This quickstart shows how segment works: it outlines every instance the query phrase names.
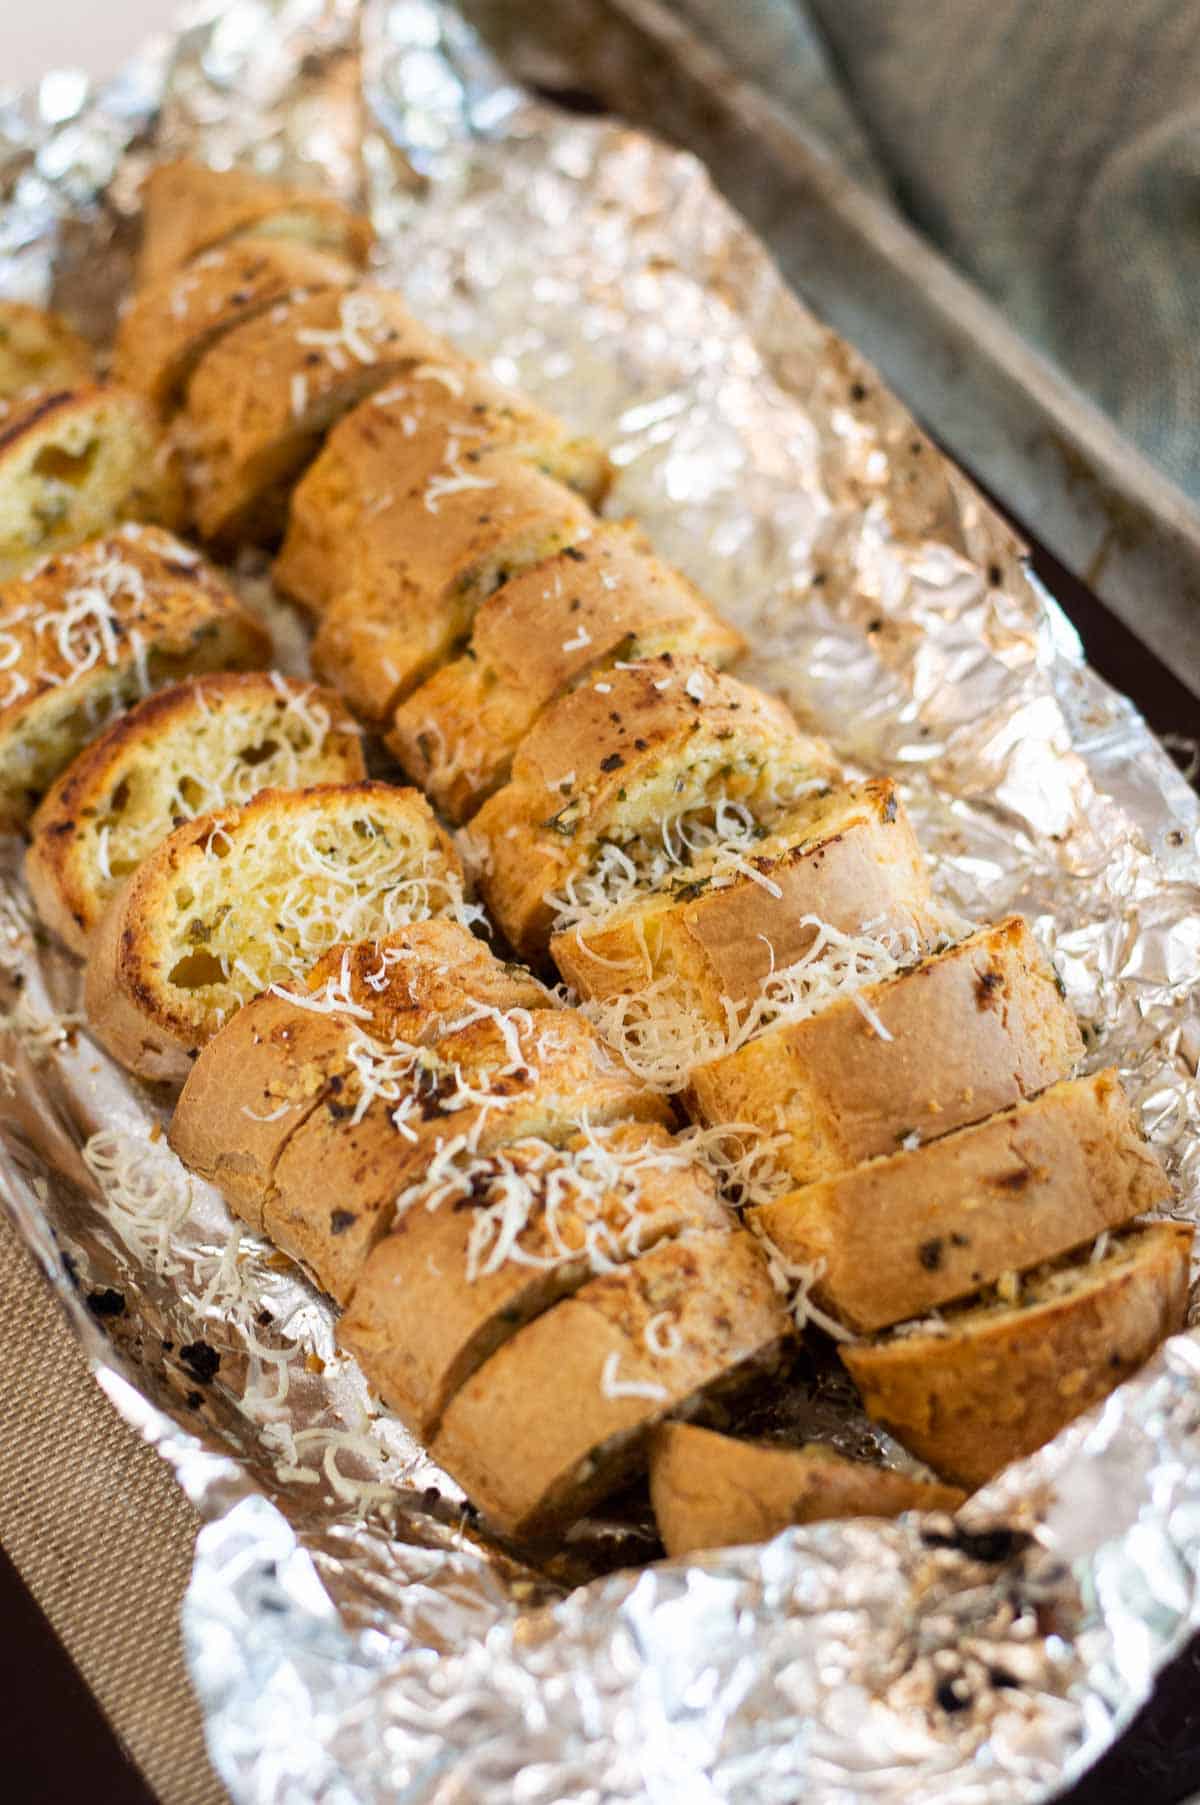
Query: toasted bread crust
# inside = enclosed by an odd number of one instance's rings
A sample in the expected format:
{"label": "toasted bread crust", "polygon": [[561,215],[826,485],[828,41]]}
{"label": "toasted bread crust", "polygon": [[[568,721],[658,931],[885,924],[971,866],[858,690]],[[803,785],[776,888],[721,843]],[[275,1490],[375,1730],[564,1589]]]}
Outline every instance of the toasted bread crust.
{"label": "toasted bread crust", "polygon": [[290,237],[340,255],[359,265],[365,261],[374,235],[368,221],[329,195],[311,189],[275,183],[242,169],[214,170],[194,159],[182,158],[157,164],[148,175],[142,193],[142,241],[137,274],[139,287],[151,286],[218,243],[252,231]]}
{"label": "toasted bread crust", "polygon": [[165,413],[177,405],[200,358],[229,330],[259,315],[275,304],[322,288],[345,288],[357,279],[353,265],[342,258],[299,242],[277,239],[239,238],[207,253],[184,268],[171,271],[133,296],[121,319],[115,341],[113,370],[117,379],[145,397],[154,410]]}
{"label": "toasted bread crust", "polygon": [[[424,1174],[432,1158],[445,1144],[468,1136],[482,1153],[530,1135],[559,1142],[576,1132],[581,1121],[603,1124],[618,1120],[665,1121],[663,1102],[630,1077],[584,1017],[556,1009],[517,1017],[507,1037],[492,1022],[478,1022],[435,1043],[428,1066],[401,1086],[417,1105],[396,1128],[394,1099],[375,1100],[356,1122],[352,1068],[347,1065],[344,1085],[299,1127],[278,1161],[264,1205],[264,1224],[275,1243],[306,1267],[339,1303],[348,1300],[369,1252],[390,1228],[398,1194]],[[458,1072],[487,1102],[456,1109],[446,1099],[458,1090]],[[526,1065],[512,1071],[511,1034],[515,1033]]]}
{"label": "toasted bread crust", "polygon": [[489,861],[481,883],[487,901],[511,942],[528,958],[544,954],[555,913],[546,896],[589,869],[602,842],[660,830],[663,815],[719,781],[731,799],[749,796],[776,770],[795,782],[833,777],[836,769],[826,746],[800,733],[786,707],[694,659],[668,654],[611,673],[601,690],[590,682],[560,697],[544,711],[514,757],[510,781],[481,807],[471,830],[489,845]]}
{"label": "toasted bread crust", "polygon": [[797,1447],[741,1441],[692,1424],[666,1423],[654,1435],[650,1465],[651,1497],[659,1532],[668,1556],[677,1557],[712,1549],[765,1542],[791,1526],[849,1517],[889,1518],[911,1510],[955,1512],[966,1499],[963,1491],[860,1461],[846,1459],[821,1443]]}
{"label": "toasted bread crust", "polygon": [[[362,718],[383,725],[399,701],[447,657],[468,629],[476,606],[511,570],[537,563],[590,536],[595,520],[589,508],[569,489],[503,449],[473,453],[472,478],[487,487],[444,494],[431,509],[433,491],[423,479],[406,488],[398,482],[389,505],[364,519],[354,538],[345,584],[324,610],[312,648],[313,668],[339,687]],[[440,440],[428,483],[437,479],[445,443]]]}
{"label": "toasted bread crust", "polygon": [[[604,1266],[622,1264],[688,1228],[722,1228],[726,1216],[709,1179],[694,1167],[637,1170],[632,1195],[612,1190],[600,1201],[567,1193],[556,1198],[552,1227],[546,1220],[544,1183],[540,1205],[518,1232],[513,1254],[473,1275],[468,1261],[477,1212],[493,1202],[493,1193],[477,1184],[460,1204],[447,1200],[431,1210],[417,1201],[374,1248],[360,1274],[337,1334],[341,1345],[356,1355],[385,1403],[425,1442],[432,1439],[448,1402],[470,1375],[525,1323],[581,1287],[597,1270],[588,1243],[598,1224],[611,1226],[602,1242]],[[672,1141],[665,1129],[654,1125],[625,1125],[601,1135],[613,1159],[665,1151]],[[556,1168],[543,1143],[523,1141],[507,1148],[506,1169],[539,1174]]]}
{"label": "toasted bread crust", "polygon": [[41,795],[107,719],[153,687],[218,667],[262,665],[271,651],[267,634],[239,605],[215,572],[169,533],[130,524],[81,547],[42,561],[25,579],[16,579],[0,588],[0,629],[5,657],[5,696],[0,705],[0,822],[9,829],[23,826]]}
{"label": "toasted bread crust", "polygon": [[718,885],[681,876],[680,894],[656,893],[635,902],[596,925],[567,930],[551,937],[551,954],[564,979],[583,997],[602,999],[638,991],[661,977],[676,977],[692,1011],[718,1027],[728,1022],[728,1003],[740,1004],[756,997],[768,976],[792,964],[810,949],[818,931],[809,917],[850,935],[870,921],[873,935],[905,935],[917,954],[935,942],[940,927],[920,849],[894,783],[874,780],[850,789],[837,789],[793,831],[769,838],[746,861],[770,887],[748,876],[725,874]]}
{"label": "toasted bread crust", "polygon": [[946,1478],[974,1490],[1010,1462],[1034,1451],[1138,1369],[1166,1337],[1184,1327],[1192,1225],[1157,1223],[1119,1238],[1102,1261],[1072,1269],[1067,1288],[1055,1292],[1024,1307],[974,1307],[947,1317],[948,1335],[907,1335],[842,1347],[840,1355],[860,1388],[867,1411],[913,1452]]}
{"label": "toasted bread crust", "polygon": [[[650,1430],[670,1412],[692,1402],[711,1388],[733,1385],[774,1358],[790,1332],[786,1316],[750,1237],[736,1230],[725,1234],[704,1232],[661,1244],[636,1262],[598,1278],[521,1329],[466,1382],[448,1405],[431,1451],[499,1530],[522,1538],[550,1534],[580,1515],[643,1463]],[[671,1352],[654,1354],[646,1343],[647,1326],[671,1329]]]}
{"label": "toasted bread crust", "polygon": [[366,776],[359,734],[336,693],[269,672],[223,672],[206,675],[151,695],[120,718],[77,757],[45,796],[34,818],[24,873],[42,920],[75,952],[85,955],[91,933],[121,880],[176,825],[205,809],[249,800],[258,790],[278,785],[353,782]]}
{"label": "toasted bread crust", "polygon": [[436,919],[412,924],[378,940],[334,947],[314,966],[300,992],[315,993],[333,983],[347,1011],[308,1008],[288,996],[268,993],[252,999],[201,1049],[177,1103],[169,1132],[171,1146],[188,1167],[218,1186],[235,1209],[257,1232],[263,1230],[263,1202],[278,1160],[293,1132],[322,1102],[344,1090],[348,1045],[365,1032],[383,1043],[427,1044],[443,1035],[457,1018],[479,1006],[509,1009],[549,1007],[550,995],[522,970],[504,965],[457,923]]}
{"label": "toasted bread crust", "polygon": [[178,472],[169,446],[160,438],[156,419],[141,397],[116,385],[85,381],[72,388],[38,392],[17,399],[0,417],[0,581],[15,576],[36,561],[68,549],[129,519],[175,527],[180,522],[182,497]]}
{"label": "toasted bread crust", "polygon": [[1013,917],[858,993],[882,1026],[886,1040],[850,996],[801,1021],[770,1030],[732,1053],[692,1071],[690,1101],[704,1121],[748,1120],[789,1136],[777,1155],[780,1166],[800,1185],[892,1152],[914,1131],[926,1140],[979,1120],[1066,1076],[1083,1051],[1078,1026],[1026,922]]}
{"label": "toasted bread crust", "polygon": [[666,650],[692,653],[723,669],[745,649],[742,636],[718,618],[691,583],[654,556],[644,536],[627,524],[601,525],[591,536],[549,560],[510,578],[482,602],[475,617],[469,650],[430,678],[396,710],[387,742],[413,778],[456,821],[464,820],[506,779],[517,746],[548,704],[583,676],[618,659],[630,661]]}
{"label": "toasted bread crust", "polygon": [[[461,899],[461,868],[452,847],[418,793],[372,782],[291,791],[266,790],[245,806],[199,817],[176,830],[147,858],[108,905],[91,942],[85,981],[85,1002],[94,1034],[120,1062],[142,1077],[172,1082],[184,1080],[196,1053],[231,1012],[272,981],[296,980],[337,937],[331,911],[362,910],[365,939],[399,924],[385,917],[393,906],[418,917],[439,907],[457,907]],[[385,878],[322,878],[318,888],[325,915],[311,910],[305,918],[308,950],[293,942],[293,930],[259,917],[274,910],[278,887],[302,882],[307,841],[323,834],[392,859]],[[250,951],[265,964],[262,972],[242,972]],[[412,871],[418,890],[410,897],[404,873]],[[352,873],[349,852],[337,867]],[[326,945],[312,944],[312,936],[327,933]],[[189,967],[202,954],[199,977]]]}
{"label": "toasted bread crust", "polygon": [[1143,1142],[1115,1071],[1108,1072],[1064,1082],[985,1121],[909,1151],[898,1151],[760,1206],[751,1212],[753,1222],[792,1262],[823,1262],[823,1273],[811,1290],[816,1303],[856,1332],[865,1333],[920,1315],[993,1283],[1008,1271],[1028,1271],[1169,1200],[1171,1187],[1154,1152]]}
{"label": "toasted bread crust", "polygon": [[[470,565],[468,527],[493,499],[479,461],[502,449],[599,505],[611,476],[605,453],[592,441],[571,436],[566,426],[523,397],[503,387],[449,345],[439,343],[436,356],[415,365],[368,402],[353,408],[333,429],[321,453],[296,488],[290,505],[287,533],[272,573],[277,586],[311,613],[319,614],[347,587],[347,554],[367,531],[376,542],[375,558],[396,557],[413,593],[445,585]],[[405,496],[420,503],[420,511],[406,510],[407,529],[418,541],[411,551],[392,518],[395,501]],[[452,543],[443,550],[438,542],[449,534]]]}
{"label": "toasted bread crust", "polygon": [[89,380],[94,372],[94,358],[90,346],[58,315],[27,303],[0,299],[0,401],[10,401],[32,390],[64,389]]}
{"label": "toasted bread crust", "polygon": [[268,312],[233,328],[205,353],[190,382],[185,410],[177,417],[174,434],[184,453],[193,515],[203,537],[224,548],[252,538],[267,544],[282,530],[289,490],[336,421],[371,394],[422,364],[444,360],[444,346],[413,318],[396,294],[365,284],[349,290],[328,289],[272,307]]}

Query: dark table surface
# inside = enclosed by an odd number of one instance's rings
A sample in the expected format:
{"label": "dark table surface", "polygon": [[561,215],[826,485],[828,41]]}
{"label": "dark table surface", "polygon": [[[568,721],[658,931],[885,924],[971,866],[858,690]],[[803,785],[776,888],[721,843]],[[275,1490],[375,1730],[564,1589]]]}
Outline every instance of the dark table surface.
{"label": "dark table surface", "polygon": [[[128,1759],[42,1613],[0,1550],[0,1797],[17,1805],[66,1805],[85,1800],[101,1805],[155,1805],[155,1799]],[[1175,1805],[1200,1791],[1200,1636],[1162,1677],[1156,1694],[1118,1745],[1065,1797],[1069,1805]],[[1080,630],[1091,663],[1109,682],[1133,698],[1158,734],[1194,738],[1200,733],[1200,702],[1089,592],[1043,551],[1034,551],[1034,566]]]}

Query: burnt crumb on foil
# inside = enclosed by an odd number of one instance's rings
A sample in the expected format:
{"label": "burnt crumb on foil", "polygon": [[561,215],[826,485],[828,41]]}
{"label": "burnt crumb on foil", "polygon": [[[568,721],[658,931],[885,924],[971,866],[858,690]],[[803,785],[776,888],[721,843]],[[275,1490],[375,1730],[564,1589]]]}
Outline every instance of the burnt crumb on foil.
{"label": "burnt crumb on foil", "polygon": [[921,1538],[926,1547],[951,1549],[971,1559],[988,1564],[999,1564],[1028,1548],[1031,1539],[1028,1533],[1001,1526],[990,1530],[974,1532],[958,1527],[947,1533],[929,1529],[923,1531]]}
{"label": "burnt crumb on foil", "polygon": [[180,1360],[195,1379],[201,1384],[208,1384],[216,1374],[220,1363],[220,1354],[205,1341],[201,1339],[180,1347]]}
{"label": "burnt crumb on foil", "polygon": [[86,1298],[87,1308],[95,1318],[100,1319],[117,1317],[123,1314],[126,1308],[126,1300],[123,1292],[111,1287],[91,1291]]}

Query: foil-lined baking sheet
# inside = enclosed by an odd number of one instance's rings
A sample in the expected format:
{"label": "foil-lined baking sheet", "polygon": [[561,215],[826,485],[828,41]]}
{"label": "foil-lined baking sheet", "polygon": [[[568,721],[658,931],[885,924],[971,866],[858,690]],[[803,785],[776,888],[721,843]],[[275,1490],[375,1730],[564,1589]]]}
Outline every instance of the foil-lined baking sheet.
{"label": "foil-lined baking sheet", "polygon": [[[485,1539],[460,1493],[370,1397],[356,1368],[334,1351],[329,1308],[270,1246],[234,1224],[214,1191],[184,1174],[161,1138],[168,1102],[128,1082],[92,1044],[78,1015],[78,973],[32,923],[10,844],[0,898],[8,1031],[0,1077],[0,1169],[6,1201],[60,1294],[115,1405],[162,1451],[204,1516],[184,1628],[215,1761],[238,1801],[550,1802],[564,1800],[1012,1803],[1048,1799],[1105,1746],[1200,1619],[1200,1340],[1178,1336],[1137,1380],[974,1499],[962,1518],[824,1525],[695,1562],[636,1566],[652,1550],[643,1506],[624,1499],[537,1569]],[[946,901],[981,920],[1020,908],[1051,947],[1088,1032],[1090,1062],[1119,1064],[1179,1186],[1179,1213],[1200,1216],[1199,818],[1195,798],[1131,706],[1086,669],[1071,626],[1027,575],[1011,532],[934,450],[859,358],[803,311],[696,162],[615,123],[559,115],[517,90],[450,6],[422,0],[237,0],[189,23],[97,94],[71,74],[0,106],[0,289],[55,302],[102,341],[128,276],[138,178],[152,157],[181,150],[319,179],[368,200],[381,235],[381,269],[431,322],[612,448],[619,475],[610,511],[632,513],[753,640],[750,676],[787,694],[855,770],[898,774]],[[861,1441],[818,1355],[797,1366],[797,1426]],[[252,571],[248,590],[284,622]]]}

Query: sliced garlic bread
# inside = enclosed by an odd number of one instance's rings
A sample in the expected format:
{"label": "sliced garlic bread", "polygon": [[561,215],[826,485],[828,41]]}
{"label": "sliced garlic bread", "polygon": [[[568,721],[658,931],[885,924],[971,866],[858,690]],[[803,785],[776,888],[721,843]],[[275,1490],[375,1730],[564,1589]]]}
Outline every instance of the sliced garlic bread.
{"label": "sliced garlic bread", "polygon": [[966,1500],[962,1490],[841,1456],[831,1448],[817,1442],[799,1447],[744,1441],[687,1423],[666,1423],[654,1435],[650,1459],[650,1493],[659,1532],[668,1556],[676,1557],[726,1547],[765,1542],[789,1527],[833,1519],[894,1517],[910,1510],[953,1512]]}
{"label": "sliced garlic bread", "polygon": [[270,658],[270,642],[263,628],[241,608],[219,577],[196,553],[162,530],[128,524],[100,539],[42,561],[25,577],[0,586],[0,825],[9,830],[23,826],[46,788],[117,713],[159,685],[218,668],[261,665]]}
{"label": "sliced garlic bread", "polygon": [[1013,916],[880,981],[864,985],[805,1018],[773,1027],[730,1054],[693,1069],[688,1104],[704,1122],[746,1121],[785,1137],[777,1153],[778,1164],[799,1185],[895,1151],[913,1136],[924,1141],[983,1118],[1067,1076],[1084,1050],[1078,1026],[1049,964],[1024,920]]}
{"label": "sliced garlic bread", "polygon": [[644,536],[628,524],[604,524],[589,537],[547,561],[511,577],[483,601],[475,616],[467,649],[431,677],[396,710],[387,742],[417,784],[454,820],[463,821],[507,778],[515,751],[546,705],[584,676],[617,660],[634,661],[667,650],[692,653],[720,669],[732,663],[745,647],[741,636],[719,619],[688,580],[656,558]]}
{"label": "sliced garlic bread", "polygon": [[699,1232],[663,1242],[633,1263],[593,1279],[578,1292],[524,1326],[470,1377],[447,1406],[430,1450],[497,1530],[530,1539],[561,1530],[644,1466],[651,1430],[671,1412],[696,1408],[709,1393],[732,1390],[776,1359],[791,1326],[752,1239],[741,1230]]}
{"label": "sliced garlic bread", "polygon": [[94,374],[94,357],[89,345],[56,314],[16,300],[0,300],[0,401],[9,401],[32,390],[60,389],[87,382]]}
{"label": "sliced garlic bread", "polygon": [[325,193],[269,180],[244,169],[217,170],[192,159],[182,158],[156,164],[147,177],[142,190],[142,240],[137,274],[139,287],[155,284],[213,246],[248,233],[285,240],[336,254],[358,265],[366,261],[373,235],[368,221]]}
{"label": "sliced garlic bread", "polygon": [[1185,1326],[1193,1227],[1175,1222],[1159,1222],[1113,1237],[1097,1259],[1084,1252],[1075,1264],[1058,1262],[983,1302],[952,1309],[929,1324],[913,1323],[879,1340],[842,1346],[840,1355],[860,1389],[866,1410],[903,1444],[945,1478],[973,1490],[1012,1461],[1033,1452],[1138,1369],[1165,1338]]}
{"label": "sliced garlic bread", "polygon": [[960,1299],[1012,1273],[1038,1266],[1169,1200],[1172,1189],[1156,1156],[1141,1136],[1115,1071],[1060,1083],[986,1120],[910,1150],[898,1150],[752,1209],[751,1221],[791,1262],[820,1268],[810,1293],[819,1307],[855,1332],[869,1333]]}
{"label": "sliced garlic bread", "polygon": [[337,256],[294,240],[250,237],[211,250],[181,270],[174,270],[132,296],[119,324],[114,351],[113,373],[119,381],[142,395],[159,414],[178,406],[198,361],[224,334],[275,305],[323,289],[344,289],[358,278],[353,265]]}
{"label": "sliced garlic bread", "polygon": [[338,1329],[339,1343],[356,1356],[385,1402],[421,1440],[431,1440],[450,1399],[486,1360],[527,1322],[577,1290],[599,1271],[619,1266],[689,1228],[722,1228],[726,1216],[709,1179],[659,1125],[625,1124],[576,1135],[563,1146],[528,1138],[477,1156],[447,1177],[418,1181],[404,1193],[397,1221],[366,1259]]}
{"label": "sliced garlic bread", "polygon": [[473,821],[472,835],[487,848],[480,882],[498,921],[515,947],[529,958],[543,955],[552,928],[594,922],[643,891],[662,888],[676,873],[683,881],[699,856],[722,856],[730,866],[756,845],[778,817],[826,791],[837,772],[827,746],[801,733],[784,705],[689,656],[666,654],[618,669],[563,695],[545,710],[516,753],[509,782],[485,803]]}
{"label": "sliced garlic bread", "polygon": [[488,1153],[530,1135],[561,1143],[587,1124],[670,1119],[659,1098],[636,1082],[578,1013],[557,1009],[512,1012],[505,1020],[485,1010],[426,1049],[357,1039],[349,1047],[341,1083],[296,1131],[279,1157],[263,1207],[263,1225],[276,1244],[299,1261],[337,1301],[347,1301],[369,1252],[392,1225],[398,1194],[449,1162]]}
{"label": "sliced garlic bread", "polygon": [[521,968],[503,964],[468,930],[451,920],[432,919],[413,923],[379,939],[336,946],[320,958],[295,992],[268,992],[250,999],[201,1050],[175,1107],[169,1137],[173,1149],[190,1169],[217,1185],[245,1221],[261,1232],[264,1200],[278,1160],[292,1133],[321,1102],[344,1091],[351,1066],[348,1049],[366,1036],[381,1044],[429,1045],[477,1010],[547,1009],[554,1004],[550,994]]}
{"label": "sliced garlic bread", "polygon": [[[312,647],[313,669],[338,687],[362,718],[383,726],[400,700],[450,653],[468,630],[475,607],[514,570],[522,570],[587,539],[596,524],[590,509],[573,491],[503,448],[478,452],[470,471],[483,490],[456,488],[430,505],[431,488],[424,483],[398,492],[388,505],[365,519],[349,542],[346,583],[323,612]],[[444,465],[441,449],[429,483]]]}
{"label": "sliced garlic bread", "polygon": [[244,1002],[273,984],[296,985],[328,948],[348,938],[372,939],[436,912],[469,919],[459,861],[419,794],[376,782],[291,791],[267,790],[242,807],[208,813],[176,829],[144,862],[110,902],[91,940],[84,995],[92,1031],[117,1059],[141,1077],[176,1081],[184,1078],[197,1051]]}
{"label": "sliced garlic bread", "polygon": [[851,984],[918,958],[946,935],[916,839],[894,784],[876,780],[811,799],[745,850],[738,865],[721,864],[721,847],[670,873],[658,888],[636,896],[594,924],[579,925],[551,937],[551,954],[560,971],[626,1056],[669,1089],[682,1089],[690,1071],[789,1011],[825,1005]]}
{"label": "sliced garlic bread", "polygon": [[105,906],[123,881],[173,828],[205,811],[247,802],[262,789],[353,782],[365,776],[359,731],[335,693],[269,672],[223,672],[194,679],[149,697],[118,720],[76,758],[45,797],[33,821],[25,875],[42,920],[74,951],[82,954]]}
{"label": "sliced garlic bread", "polygon": [[[426,609],[456,582],[480,582],[479,563],[488,555],[485,535],[469,531],[489,509],[496,483],[478,468],[481,458],[502,448],[599,506],[612,475],[606,456],[594,441],[571,434],[565,425],[526,398],[494,382],[481,368],[443,342],[426,362],[418,363],[341,419],[291,497],[286,536],[272,573],[278,587],[313,614],[320,614],[347,588],[349,554],[365,532],[373,537],[375,560],[396,559],[397,599]],[[411,546],[392,516],[404,499],[415,505],[403,510]]]}
{"label": "sliced garlic bread", "polygon": [[0,581],[26,569],[36,560],[76,545],[126,519],[179,525],[182,499],[177,472],[168,446],[160,439],[154,416],[142,397],[114,385],[86,383],[76,387],[43,391],[19,398],[0,417]]}
{"label": "sliced garlic bread", "polygon": [[225,333],[200,360],[188,388],[186,405],[172,431],[184,457],[192,514],[203,537],[224,548],[249,540],[271,544],[283,529],[291,487],[318,450],[325,433],[346,413],[369,395],[421,365],[445,359],[444,345],[413,318],[397,294],[366,284],[352,289],[329,289],[278,304]]}

